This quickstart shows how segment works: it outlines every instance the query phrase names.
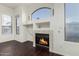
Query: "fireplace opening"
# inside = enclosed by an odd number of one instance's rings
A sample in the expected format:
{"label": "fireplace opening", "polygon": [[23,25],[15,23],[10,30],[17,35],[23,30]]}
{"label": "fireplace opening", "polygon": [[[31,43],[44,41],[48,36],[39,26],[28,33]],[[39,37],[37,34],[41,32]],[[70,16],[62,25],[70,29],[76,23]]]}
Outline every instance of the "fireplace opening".
{"label": "fireplace opening", "polygon": [[49,34],[37,33],[35,35],[36,43],[36,47],[39,47],[37,46],[45,48],[49,48]]}

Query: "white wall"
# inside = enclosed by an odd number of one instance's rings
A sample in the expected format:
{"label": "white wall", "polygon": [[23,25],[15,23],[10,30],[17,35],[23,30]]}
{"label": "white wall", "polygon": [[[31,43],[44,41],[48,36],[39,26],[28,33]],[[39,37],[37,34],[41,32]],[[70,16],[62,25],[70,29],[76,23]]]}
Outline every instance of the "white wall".
{"label": "white wall", "polygon": [[[26,28],[27,27],[23,26],[23,25],[25,21],[24,22],[24,18],[26,21],[26,17],[25,19],[26,15],[24,15],[28,13],[25,12],[25,10],[23,6],[20,6],[14,9],[1,5],[0,6],[0,43],[3,42],[9,41],[12,40],[16,40],[20,42],[24,42],[27,41],[27,36],[26,31],[27,33]],[[2,32],[1,23],[1,19],[2,21],[1,16],[4,14],[11,15],[12,17],[12,34],[8,35],[2,34],[2,33],[1,30]],[[16,33],[16,20],[15,16],[18,16],[16,15],[20,15],[20,34],[18,36]]]}
{"label": "white wall", "polygon": [[[27,32],[26,28],[23,24],[25,23],[23,22],[27,22],[23,20],[26,20],[26,16],[27,18],[25,10],[23,6],[20,6],[14,9],[15,15],[15,16],[19,15],[20,17],[19,21],[20,19],[20,26],[19,31],[20,29],[18,36],[15,32],[15,40],[20,41],[18,42],[23,42],[27,41],[27,36],[26,32]],[[15,31],[16,31],[16,30],[15,29]]]}

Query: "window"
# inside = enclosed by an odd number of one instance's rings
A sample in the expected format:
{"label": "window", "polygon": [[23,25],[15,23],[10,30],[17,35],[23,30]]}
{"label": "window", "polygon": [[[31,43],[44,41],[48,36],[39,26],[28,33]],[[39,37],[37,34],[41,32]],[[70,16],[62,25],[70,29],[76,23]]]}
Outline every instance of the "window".
{"label": "window", "polygon": [[79,42],[79,4],[69,3],[67,4],[65,4],[65,10],[66,14],[65,12],[66,18],[66,41],[77,42]]}
{"label": "window", "polygon": [[51,17],[52,14],[51,9],[52,8],[42,7],[44,8],[40,8],[36,10],[32,13],[32,20],[37,20],[42,19],[46,19],[50,17]]}
{"label": "window", "polygon": [[19,15],[17,16],[16,17],[16,34],[19,34],[19,29],[20,23],[20,19]]}
{"label": "window", "polygon": [[12,25],[11,16],[6,15],[2,15],[2,34],[11,34],[12,32]]}

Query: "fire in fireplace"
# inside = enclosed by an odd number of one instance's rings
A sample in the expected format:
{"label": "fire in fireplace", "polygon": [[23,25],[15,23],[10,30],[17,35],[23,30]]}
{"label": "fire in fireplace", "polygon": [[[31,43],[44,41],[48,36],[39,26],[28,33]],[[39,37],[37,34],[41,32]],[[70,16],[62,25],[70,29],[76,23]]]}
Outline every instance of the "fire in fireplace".
{"label": "fire in fireplace", "polygon": [[35,38],[36,36],[35,40],[36,38],[36,46],[48,47],[47,48],[49,47],[49,34],[36,33]]}
{"label": "fire in fireplace", "polygon": [[41,38],[39,42],[39,44],[46,45],[48,45],[47,39],[46,41],[44,38]]}

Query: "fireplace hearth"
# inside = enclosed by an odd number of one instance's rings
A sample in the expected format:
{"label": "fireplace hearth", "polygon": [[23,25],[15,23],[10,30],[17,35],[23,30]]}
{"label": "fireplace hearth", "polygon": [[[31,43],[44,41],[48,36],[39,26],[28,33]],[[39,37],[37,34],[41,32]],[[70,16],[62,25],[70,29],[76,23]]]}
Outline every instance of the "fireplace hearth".
{"label": "fireplace hearth", "polygon": [[37,48],[38,46],[44,48],[49,48],[49,34],[37,33],[35,34],[36,46]]}

